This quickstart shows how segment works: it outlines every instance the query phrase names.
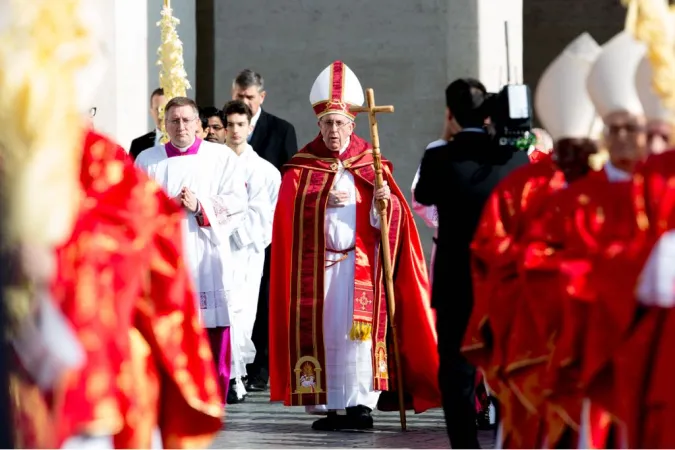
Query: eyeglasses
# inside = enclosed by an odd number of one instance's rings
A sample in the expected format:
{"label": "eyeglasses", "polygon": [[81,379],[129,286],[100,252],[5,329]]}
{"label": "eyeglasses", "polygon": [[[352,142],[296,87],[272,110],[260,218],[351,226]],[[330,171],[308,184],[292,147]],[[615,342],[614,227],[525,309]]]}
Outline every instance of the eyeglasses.
{"label": "eyeglasses", "polygon": [[340,121],[327,120],[323,121],[320,121],[321,126],[324,128],[331,130],[334,128],[338,130],[352,122],[348,121]]}
{"label": "eyeglasses", "polygon": [[195,117],[188,119],[187,118],[179,119],[174,119],[169,121],[170,124],[175,127],[179,126],[181,122],[186,126],[192,122],[197,118]]}
{"label": "eyeglasses", "polygon": [[643,126],[638,124],[613,124],[608,126],[607,126],[606,130],[609,135],[615,135],[613,136],[619,135],[623,130],[628,134],[635,134],[644,132],[647,129]]}

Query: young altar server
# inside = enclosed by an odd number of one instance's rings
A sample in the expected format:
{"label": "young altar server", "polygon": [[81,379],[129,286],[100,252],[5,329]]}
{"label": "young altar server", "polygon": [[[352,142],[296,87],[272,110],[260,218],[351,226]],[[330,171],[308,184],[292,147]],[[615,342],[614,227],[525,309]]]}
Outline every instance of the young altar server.
{"label": "young altar server", "polygon": [[252,115],[251,109],[241,100],[233,100],[225,105],[222,116],[225,121],[227,146],[238,156],[239,171],[244,175],[248,197],[248,206],[243,223],[232,235],[232,250],[235,261],[231,268],[236,287],[231,299],[232,329],[233,334],[231,345],[239,347],[232,354],[233,358],[229,393],[227,399],[227,403],[238,403],[244,400],[247,393],[241,378],[246,375],[246,365],[253,363],[257,351],[252,340],[253,327],[255,323],[259,291],[265,257],[265,248],[271,243],[273,218],[281,180],[280,172],[276,167],[258,155],[247,141],[247,137],[252,131],[251,119]]}

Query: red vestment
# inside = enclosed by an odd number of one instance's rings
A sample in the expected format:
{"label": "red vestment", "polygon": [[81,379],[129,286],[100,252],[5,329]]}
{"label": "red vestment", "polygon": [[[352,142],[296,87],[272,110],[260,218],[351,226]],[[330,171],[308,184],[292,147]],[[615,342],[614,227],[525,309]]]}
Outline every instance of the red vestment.
{"label": "red vestment", "polygon": [[631,313],[637,311],[629,332],[613,356],[613,366],[617,408],[617,413],[627,427],[629,448],[675,448],[675,430],[672,426],[675,415],[675,393],[671,375],[675,369],[675,348],[672,343],[675,338],[675,315],[672,308],[664,309],[656,307],[637,307],[634,294],[637,281],[653,246],[663,234],[675,228],[675,190],[672,179],[675,174],[675,152],[670,151],[659,155],[652,155],[645,164],[637,170],[633,180],[632,198],[639,230],[625,256],[609,260],[608,271],[618,266],[621,273],[622,285],[629,285],[627,289],[620,290],[611,285],[618,303]]}
{"label": "red vestment", "polygon": [[[532,228],[530,243],[524,263],[526,272],[532,274],[548,271],[555,280],[548,296],[539,281],[531,282],[528,274],[527,289],[531,311],[535,314],[542,340],[550,344],[552,353],[546,384],[548,395],[547,400],[553,413],[548,432],[550,446],[562,434],[562,428],[554,426],[556,422],[578,429],[583,397],[590,397],[592,401],[590,431],[593,441],[589,444],[596,448],[604,446],[608,427],[608,415],[602,411],[612,409],[598,391],[585,389],[599,367],[609,361],[611,350],[605,351],[592,343],[598,342],[594,337],[613,326],[625,329],[626,317],[601,317],[607,311],[601,308],[603,296],[598,295],[599,284],[590,274],[602,271],[597,262],[606,251],[612,251],[616,243],[628,242],[634,230],[630,225],[633,212],[629,205],[630,183],[610,183],[604,171],[592,173],[551,197],[546,212]],[[621,336],[619,332],[614,342],[604,342],[604,349],[611,349]],[[605,379],[601,387],[609,388],[612,384],[610,379]]]}
{"label": "red vestment", "polygon": [[[285,167],[274,219],[270,290],[270,341],[270,379],[271,401],[284,401],[286,405],[318,405],[326,403],[326,385],[324,348],[322,344],[325,255],[324,221],[328,195],[338,169],[338,154],[328,150],[319,136],[290,160]],[[384,176],[393,194],[388,205],[389,235],[394,281],[397,329],[405,390],[412,398],[413,408],[418,412],[441,405],[437,377],[439,365],[433,316],[429,304],[429,284],[422,249],[411,212],[391,174],[392,165],[383,159]],[[374,181],[372,150],[368,142],[352,134],[349,146],[339,157],[345,169],[353,173],[356,192],[356,254],[354,303],[364,307],[354,311],[354,322],[372,323],[374,390],[391,391],[396,389],[394,362],[381,265],[380,234],[369,222],[373,199]],[[301,370],[309,370],[316,381],[316,389],[310,391],[300,383]]]}
{"label": "red vestment", "polygon": [[547,151],[543,151],[536,149],[535,149],[527,156],[529,156],[530,162],[534,163],[542,161],[545,161],[551,158],[551,150]]}
{"label": "red vestment", "polygon": [[541,361],[526,356],[520,359],[511,357],[509,351],[514,334],[522,335],[533,328],[520,329],[515,324],[531,317],[520,306],[523,301],[522,282],[519,272],[519,262],[522,249],[522,239],[528,228],[531,211],[551,194],[564,186],[564,178],[548,155],[544,160],[518,169],[499,184],[488,199],[472,243],[472,274],[474,285],[474,305],[464,341],[462,351],[471,363],[485,370],[488,383],[500,402],[503,414],[503,445],[507,447],[535,447],[538,443],[538,427],[541,419],[535,408],[527,409],[507,373],[517,367],[524,373],[526,367]]}
{"label": "red vestment", "polygon": [[[181,221],[183,212],[155,184],[133,166],[123,150],[105,137],[89,131],[84,140],[81,171],[82,204],[71,236],[57,251],[57,273],[52,287],[53,299],[70,322],[85,352],[86,362],[83,367],[68,374],[60,385],[41,401],[34,395],[34,400],[46,408],[46,414],[36,415],[20,397],[16,408],[23,445],[33,447],[58,447],[66,438],[84,433],[114,435],[116,447],[149,448],[152,429],[159,426],[165,448],[204,447],[221,428],[222,409],[208,339],[199,321],[191,281],[183,262]],[[24,377],[18,391],[35,393],[35,389]],[[42,435],[30,435],[31,429]],[[36,422],[48,418],[48,423]]]}

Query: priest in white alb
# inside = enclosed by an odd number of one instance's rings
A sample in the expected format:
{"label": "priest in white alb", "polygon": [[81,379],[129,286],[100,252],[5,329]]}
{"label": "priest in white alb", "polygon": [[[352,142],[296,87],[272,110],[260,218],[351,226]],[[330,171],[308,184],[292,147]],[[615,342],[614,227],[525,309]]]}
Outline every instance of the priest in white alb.
{"label": "priest in white alb", "polygon": [[232,329],[232,345],[239,349],[231,353],[233,357],[230,386],[227,399],[227,403],[240,403],[245,397],[247,392],[241,378],[246,375],[246,365],[253,363],[256,353],[252,338],[253,328],[256,317],[258,297],[265,257],[265,249],[271,242],[273,217],[281,180],[279,170],[270,163],[259,156],[247,142],[247,137],[252,131],[251,119],[252,115],[251,109],[242,101],[234,100],[226,104],[223,110],[226,129],[226,146],[222,147],[224,151],[232,152],[237,156],[239,170],[244,176],[248,197],[248,206],[242,224],[234,232],[231,238],[233,256],[235,263],[227,269],[234,271],[232,277],[235,281],[234,291],[231,297]]}
{"label": "priest in white alb", "polygon": [[208,330],[213,354],[218,366],[218,372],[224,403],[229,389],[231,353],[237,351],[239,347],[230,345],[230,328],[232,324],[229,304],[235,287],[232,268],[235,261],[231,245],[231,238],[244,223],[248,200],[245,177],[239,167],[237,156],[222,146],[201,140],[196,136],[199,119],[198,107],[193,100],[183,97],[177,97],[170,100],[165,107],[165,127],[170,141],[142,152],[134,163],[161,185],[169,196],[185,208],[186,214],[183,221],[185,250],[188,256],[188,264],[198,296],[202,323]]}
{"label": "priest in white alb", "polygon": [[383,279],[380,222],[374,200],[386,200],[390,227],[388,238],[391,250],[403,386],[417,412],[440,405],[437,376],[438,360],[432,314],[429,305],[429,285],[423,253],[411,211],[393,177],[391,163],[383,158],[385,186],[375,188],[372,146],[354,133],[356,115],[350,109],[364,102],[363,90],[354,73],[341,61],[336,61],[321,72],[311,89],[310,100],[318,120],[319,134],[284,166],[280,191],[274,219],[270,293],[270,351],[270,389],[272,401],[284,401],[287,406],[305,406],[308,412],[328,415],[313,423],[313,428],[321,430],[364,429],[373,427],[372,409],[399,409],[389,401],[392,390],[397,386]]}

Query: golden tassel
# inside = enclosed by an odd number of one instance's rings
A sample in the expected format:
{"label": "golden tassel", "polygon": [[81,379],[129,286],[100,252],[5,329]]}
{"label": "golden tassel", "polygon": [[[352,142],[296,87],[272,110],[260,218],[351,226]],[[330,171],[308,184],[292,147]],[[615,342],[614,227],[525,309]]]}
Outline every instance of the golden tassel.
{"label": "golden tassel", "polygon": [[358,320],[355,320],[352,325],[349,335],[352,341],[366,341],[371,339],[372,333],[372,324],[370,323]]}

